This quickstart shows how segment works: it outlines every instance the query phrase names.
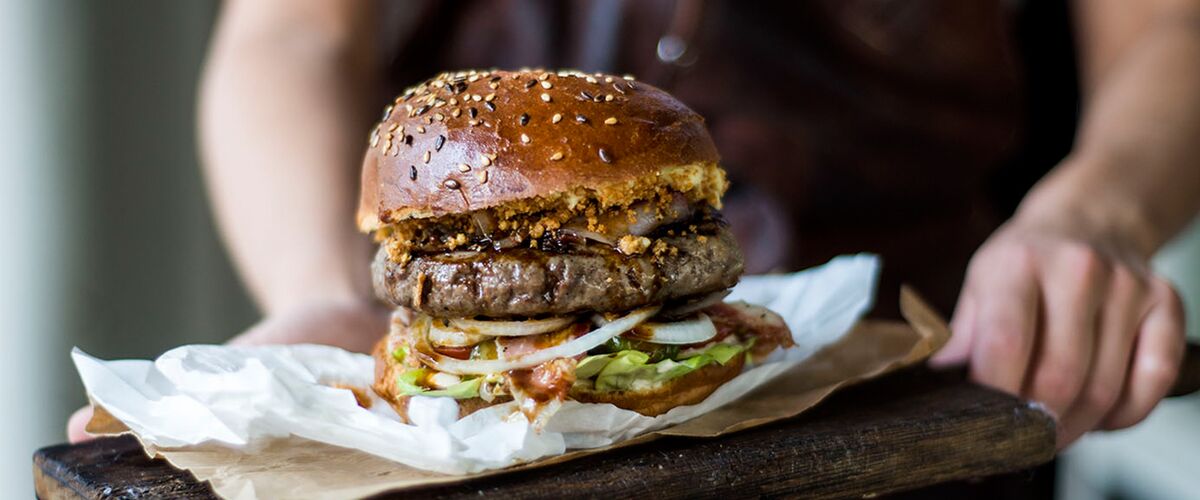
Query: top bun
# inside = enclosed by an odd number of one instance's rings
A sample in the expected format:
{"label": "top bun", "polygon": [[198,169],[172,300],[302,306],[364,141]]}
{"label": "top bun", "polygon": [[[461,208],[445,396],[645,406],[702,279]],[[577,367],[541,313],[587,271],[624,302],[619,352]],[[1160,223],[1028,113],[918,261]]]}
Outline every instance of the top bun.
{"label": "top bun", "polygon": [[436,217],[503,205],[520,200],[569,200],[581,196],[597,198],[604,204],[618,205],[663,185],[718,206],[726,184],[715,147],[701,117],[666,92],[628,77],[567,71],[524,70],[447,72],[409,89],[385,110],[382,121],[373,129],[362,172],[362,193],[358,213],[358,225],[367,232],[404,219]]}

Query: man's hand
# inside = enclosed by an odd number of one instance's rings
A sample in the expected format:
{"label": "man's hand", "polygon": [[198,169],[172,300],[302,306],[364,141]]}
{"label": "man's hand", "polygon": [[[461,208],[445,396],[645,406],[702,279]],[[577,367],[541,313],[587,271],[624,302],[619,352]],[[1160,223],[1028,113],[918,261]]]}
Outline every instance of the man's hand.
{"label": "man's hand", "polygon": [[1058,446],[1064,447],[1092,429],[1121,429],[1141,421],[1167,393],[1177,375],[1184,348],[1184,320],[1180,298],[1167,282],[1151,273],[1146,262],[1119,242],[1088,234],[1081,227],[1017,218],[998,230],[973,257],[951,324],[954,336],[931,361],[935,366],[969,363],[971,376],[974,381],[1042,403],[1058,419]]}
{"label": "man's hand", "polygon": [[[384,336],[388,327],[388,312],[376,304],[365,302],[325,302],[295,309],[267,317],[230,341],[231,345],[257,345],[311,343],[336,346],[355,352],[369,352],[375,342]],[[88,406],[75,412],[68,421],[67,434],[70,442],[75,443],[88,440],[94,437],[83,430],[92,416],[92,408]]]}

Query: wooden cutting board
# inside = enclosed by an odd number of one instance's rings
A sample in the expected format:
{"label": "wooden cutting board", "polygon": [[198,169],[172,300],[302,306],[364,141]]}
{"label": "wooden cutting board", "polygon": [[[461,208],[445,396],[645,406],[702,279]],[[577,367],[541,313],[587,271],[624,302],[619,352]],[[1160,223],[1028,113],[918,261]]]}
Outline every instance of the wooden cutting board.
{"label": "wooden cutting board", "polygon": [[[1015,398],[962,381],[962,374],[938,374],[914,368],[841,392],[801,417],[712,439],[665,439],[541,468],[488,477],[461,484],[404,491],[405,495],[449,498],[488,495],[524,498],[575,496],[621,498],[644,495],[678,498],[760,495],[802,495],[808,497],[869,496],[957,480],[982,477],[1027,469],[1051,460],[1054,455],[1054,424],[1048,415]],[[203,483],[162,461],[148,459],[132,436],[99,439],[81,445],[58,445],[40,449],[33,458],[37,492],[42,499],[82,496],[92,498],[212,498],[212,491]]]}

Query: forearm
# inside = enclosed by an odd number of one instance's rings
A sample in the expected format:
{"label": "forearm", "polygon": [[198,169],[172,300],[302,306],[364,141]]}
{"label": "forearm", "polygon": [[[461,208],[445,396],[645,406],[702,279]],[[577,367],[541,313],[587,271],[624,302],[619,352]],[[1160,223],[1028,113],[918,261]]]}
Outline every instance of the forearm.
{"label": "forearm", "polygon": [[1091,91],[1084,104],[1083,119],[1074,150],[1066,161],[1032,191],[1018,212],[1018,218],[1054,218],[1074,226],[1074,230],[1114,236],[1129,243],[1129,250],[1147,258],[1200,211],[1200,120],[1200,44],[1200,16],[1153,20],[1103,72],[1092,70]]}
{"label": "forearm", "polygon": [[287,20],[263,21],[268,6],[263,2],[228,3],[213,42],[202,83],[200,105],[202,155],[206,180],[221,233],[239,272],[257,303],[268,313],[297,308],[316,301],[355,301],[369,297],[368,270],[369,242],[354,229],[353,214],[357,197],[357,169],[369,119],[367,82],[372,81],[372,55],[362,33],[349,32],[356,19],[347,16],[325,25],[309,25],[293,13]]}

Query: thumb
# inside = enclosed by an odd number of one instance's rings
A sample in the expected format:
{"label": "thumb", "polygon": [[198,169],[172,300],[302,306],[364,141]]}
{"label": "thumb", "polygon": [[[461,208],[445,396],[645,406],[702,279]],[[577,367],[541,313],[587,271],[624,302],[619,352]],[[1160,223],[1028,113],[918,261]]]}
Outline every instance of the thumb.
{"label": "thumb", "polygon": [[934,368],[947,368],[965,364],[969,358],[973,341],[974,331],[974,301],[969,295],[964,294],[959,301],[950,324],[951,336],[947,343],[929,359],[929,365]]}

